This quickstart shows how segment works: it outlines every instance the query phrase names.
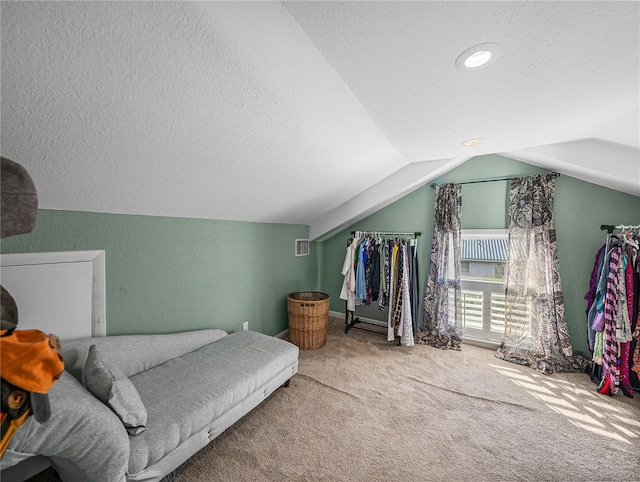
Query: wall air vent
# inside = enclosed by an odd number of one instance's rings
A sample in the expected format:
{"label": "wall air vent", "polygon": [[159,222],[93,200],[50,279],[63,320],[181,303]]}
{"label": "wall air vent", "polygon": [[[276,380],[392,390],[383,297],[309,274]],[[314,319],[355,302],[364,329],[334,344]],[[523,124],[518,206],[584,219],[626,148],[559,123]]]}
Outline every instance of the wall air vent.
{"label": "wall air vent", "polygon": [[295,256],[305,256],[309,255],[310,250],[310,246],[309,239],[296,239],[295,242]]}

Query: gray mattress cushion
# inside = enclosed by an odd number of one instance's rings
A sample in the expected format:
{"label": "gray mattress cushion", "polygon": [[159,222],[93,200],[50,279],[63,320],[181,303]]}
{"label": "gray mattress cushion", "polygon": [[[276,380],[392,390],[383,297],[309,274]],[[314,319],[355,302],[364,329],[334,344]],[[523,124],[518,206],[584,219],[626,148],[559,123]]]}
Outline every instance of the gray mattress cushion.
{"label": "gray mattress cushion", "polygon": [[146,430],[138,435],[130,436],[130,450],[129,473],[136,474],[155,463],[193,435],[197,433],[244,399],[261,388],[264,384],[297,361],[298,357],[298,347],[286,341],[250,331],[243,331],[231,334],[216,342],[131,377],[142,399],[148,414]]}
{"label": "gray mattress cushion", "polygon": [[122,423],[111,410],[88,392],[75,378],[65,371],[60,379],[52,388],[49,393],[52,417],[45,423],[39,423],[32,416],[17,430],[2,461],[1,467],[6,468],[34,454],[40,454],[50,458],[54,466],[63,480],[79,481],[106,482],[124,481],[129,457],[128,435]]}
{"label": "gray mattress cushion", "polygon": [[117,367],[125,376],[129,377],[160,364],[223,338],[228,334],[224,331],[216,328],[178,333],[151,335],[122,335],[86,338],[62,341],[63,358],[65,365],[65,370],[72,374],[76,379],[83,383],[83,373],[90,346],[95,345],[103,360]]}

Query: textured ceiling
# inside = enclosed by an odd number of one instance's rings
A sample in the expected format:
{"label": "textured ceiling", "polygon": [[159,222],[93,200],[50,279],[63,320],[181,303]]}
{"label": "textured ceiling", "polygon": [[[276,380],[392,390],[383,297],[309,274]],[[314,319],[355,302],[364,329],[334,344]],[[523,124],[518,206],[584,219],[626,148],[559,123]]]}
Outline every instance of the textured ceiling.
{"label": "textured ceiling", "polygon": [[[269,222],[310,224],[313,238],[350,223],[477,154],[499,153],[640,196],[639,122],[640,60],[639,3],[625,2],[1,2],[2,155],[24,164],[33,176],[43,208]],[[474,72],[458,72],[453,62],[462,51],[481,42],[497,42],[504,48],[501,57],[487,68]],[[485,143],[471,148],[460,145],[465,139],[485,138]],[[602,159],[617,162],[614,174]]]}

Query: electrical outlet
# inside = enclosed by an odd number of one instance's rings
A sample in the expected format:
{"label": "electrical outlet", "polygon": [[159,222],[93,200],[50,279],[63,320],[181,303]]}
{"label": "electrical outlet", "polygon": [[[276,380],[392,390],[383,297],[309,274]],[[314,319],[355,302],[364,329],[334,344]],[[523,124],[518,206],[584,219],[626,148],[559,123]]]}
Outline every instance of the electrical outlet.
{"label": "electrical outlet", "polygon": [[244,330],[248,330],[249,328],[249,323],[250,322],[247,321],[243,322],[242,329]]}

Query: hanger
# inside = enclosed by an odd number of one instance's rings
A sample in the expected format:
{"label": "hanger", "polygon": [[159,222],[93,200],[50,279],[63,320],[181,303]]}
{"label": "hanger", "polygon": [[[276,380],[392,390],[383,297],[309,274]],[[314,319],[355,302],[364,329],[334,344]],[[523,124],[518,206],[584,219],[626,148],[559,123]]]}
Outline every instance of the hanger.
{"label": "hanger", "polygon": [[622,233],[621,234],[621,240],[623,244],[627,244],[636,248],[636,249],[640,249],[640,247],[638,243],[633,240],[633,233],[629,230],[626,231]]}

